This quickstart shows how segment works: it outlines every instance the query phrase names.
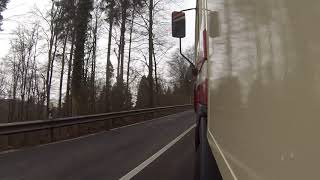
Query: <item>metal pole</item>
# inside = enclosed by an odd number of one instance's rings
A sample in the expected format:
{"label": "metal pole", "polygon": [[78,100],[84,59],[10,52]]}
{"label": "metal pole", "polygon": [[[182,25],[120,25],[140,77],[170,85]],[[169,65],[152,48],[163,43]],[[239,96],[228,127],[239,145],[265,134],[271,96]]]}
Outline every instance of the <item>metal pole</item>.
{"label": "metal pole", "polygon": [[179,38],[180,46],[180,53],[184,59],[185,59],[189,62],[192,67],[192,68],[196,69],[196,68],[193,62],[183,54],[182,49],[182,38]]}

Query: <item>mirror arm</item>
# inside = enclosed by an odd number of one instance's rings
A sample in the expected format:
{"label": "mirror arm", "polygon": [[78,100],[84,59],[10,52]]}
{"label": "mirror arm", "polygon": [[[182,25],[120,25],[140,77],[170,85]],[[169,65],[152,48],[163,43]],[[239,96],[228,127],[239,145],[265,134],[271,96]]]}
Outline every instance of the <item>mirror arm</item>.
{"label": "mirror arm", "polygon": [[[191,8],[182,10],[180,11],[183,12],[194,10],[198,10],[198,8]],[[200,9],[208,12],[214,12],[214,11],[207,9]]]}
{"label": "mirror arm", "polygon": [[191,8],[187,9],[181,10],[181,12],[184,12],[192,10],[197,10],[197,8]]}
{"label": "mirror arm", "polygon": [[182,49],[182,38],[179,38],[180,42],[180,53],[183,58],[189,62],[193,69],[196,69],[196,67],[192,61],[183,54]]}

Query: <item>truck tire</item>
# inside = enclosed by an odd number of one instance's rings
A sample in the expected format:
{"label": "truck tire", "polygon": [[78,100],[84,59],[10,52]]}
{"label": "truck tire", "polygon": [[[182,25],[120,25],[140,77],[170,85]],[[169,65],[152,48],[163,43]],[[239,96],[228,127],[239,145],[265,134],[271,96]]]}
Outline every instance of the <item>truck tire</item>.
{"label": "truck tire", "polygon": [[222,180],[222,177],[220,173],[216,162],[209,145],[207,138],[207,120],[206,118],[200,117],[198,123],[199,129],[198,133],[199,141],[198,140],[199,144],[198,148],[196,148],[196,157],[195,162],[196,166],[195,175],[195,179],[200,180]]}

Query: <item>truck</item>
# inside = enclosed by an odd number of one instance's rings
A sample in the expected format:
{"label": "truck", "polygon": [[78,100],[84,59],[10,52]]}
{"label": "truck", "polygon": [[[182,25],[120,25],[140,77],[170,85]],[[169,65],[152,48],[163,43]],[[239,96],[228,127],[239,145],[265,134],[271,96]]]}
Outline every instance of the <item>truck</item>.
{"label": "truck", "polygon": [[[181,40],[186,36],[186,18],[185,13],[189,11],[196,11],[195,26],[195,60],[189,59],[180,51],[193,68],[193,74],[195,79],[194,92],[194,107],[197,118],[197,124],[195,138],[196,179],[253,180],[286,179],[319,179],[320,175],[317,173],[320,148],[319,136],[320,120],[320,80],[319,60],[320,52],[320,25],[313,20],[320,18],[320,2],[316,1],[303,2],[298,0],[287,1],[261,0],[252,1],[239,0],[229,1],[197,0],[196,8],[172,12],[172,36]],[[231,10],[230,2],[234,3]]]}

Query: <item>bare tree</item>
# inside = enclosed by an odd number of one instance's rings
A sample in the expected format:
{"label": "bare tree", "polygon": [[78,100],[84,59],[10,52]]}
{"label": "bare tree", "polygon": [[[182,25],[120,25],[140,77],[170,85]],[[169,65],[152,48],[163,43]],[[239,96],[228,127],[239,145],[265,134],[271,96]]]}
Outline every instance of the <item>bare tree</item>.
{"label": "bare tree", "polygon": [[41,111],[35,111],[36,104],[41,104],[40,97],[42,92],[40,92],[40,86],[39,82],[40,76],[36,59],[38,54],[37,50],[38,46],[37,46],[39,39],[39,24],[35,24],[29,28],[20,25],[14,33],[14,37],[11,42],[10,54],[5,58],[6,66],[9,67],[11,75],[9,95],[7,96],[12,100],[10,100],[8,121],[10,122],[18,120],[31,120],[37,117],[41,116]]}

